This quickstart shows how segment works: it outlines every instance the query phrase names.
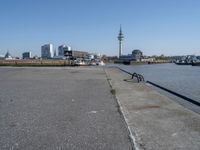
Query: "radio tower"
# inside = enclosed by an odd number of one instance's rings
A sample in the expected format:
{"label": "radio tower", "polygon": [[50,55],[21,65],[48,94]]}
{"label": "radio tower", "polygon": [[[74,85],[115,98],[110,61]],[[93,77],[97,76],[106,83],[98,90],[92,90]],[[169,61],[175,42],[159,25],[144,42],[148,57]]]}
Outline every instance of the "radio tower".
{"label": "radio tower", "polygon": [[120,24],[120,29],[118,37],[119,43],[119,59],[122,54],[122,42],[124,38],[122,31],[121,25]]}

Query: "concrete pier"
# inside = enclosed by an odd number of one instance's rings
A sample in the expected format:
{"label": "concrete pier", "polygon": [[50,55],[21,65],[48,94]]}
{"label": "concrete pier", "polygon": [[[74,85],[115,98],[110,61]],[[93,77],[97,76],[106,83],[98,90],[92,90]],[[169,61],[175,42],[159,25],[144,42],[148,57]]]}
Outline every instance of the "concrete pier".
{"label": "concrete pier", "polygon": [[185,108],[167,97],[160,94],[143,83],[139,83],[129,80],[124,81],[124,79],[130,79],[129,75],[117,69],[96,67],[76,67],[72,68],[68,67],[23,67],[19,68],[13,67],[0,67],[0,150],[31,150],[40,149],[44,150],[48,149],[61,150],[128,150],[136,149],[147,150],[175,150],[179,149],[184,150],[200,150],[200,115],[193,112]]}
{"label": "concrete pier", "polygon": [[113,96],[110,92],[110,88],[105,73],[102,68],[47,68],[20,68],[10,67],[2,68],[1,66],[0,71],[0,149],[3,150],[104,150],[132,150],[132,145],[123,117],[118,111],[118,106]]}
{"label": "concrete pier", "polygon": [[124,79],[130,79],[130,75],[127,74],[117,69],[106,69],[107,76],[112,87],[115,91],[116,97],[125,118],[127,124],[133,141],[136,149],[153,150],[178,150],[176,149],[185,150],[200,150],[200,115],[193,112],[185,108],[167,97],[160,94],[144,84],[145,83],[137,83],[130,80],[124,81]]}

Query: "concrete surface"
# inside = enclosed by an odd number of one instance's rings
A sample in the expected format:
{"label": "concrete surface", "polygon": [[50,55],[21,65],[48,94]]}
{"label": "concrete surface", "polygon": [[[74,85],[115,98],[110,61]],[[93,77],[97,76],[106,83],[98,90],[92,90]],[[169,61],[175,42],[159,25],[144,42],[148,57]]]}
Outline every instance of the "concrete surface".
{"label": "concrete surface", "polygon": [[110,88],[105,73],[102,68],[20,68],[4,67],[0,69],[0,149],[3,150],[82,150],[128,150],[133,148],[129,138],[129,134],[124,121],[123,118],[118,111],[118,106],[113,96],[110,92]]}
{"label": "concrete surface", "polygon": [[124,79],[130,79],[130,75],[120,71],[121,70],[108,68],[107,67],[106,72],[109,80],[112,87],[116,92],[116,97],[117,99],[126,121],[134,143],[136,149],[155,150],[200,150],[200,115],[187,109],[165,96],[164,96],[147,86],[143,83],[138,83],[130,80],[124,81]]}

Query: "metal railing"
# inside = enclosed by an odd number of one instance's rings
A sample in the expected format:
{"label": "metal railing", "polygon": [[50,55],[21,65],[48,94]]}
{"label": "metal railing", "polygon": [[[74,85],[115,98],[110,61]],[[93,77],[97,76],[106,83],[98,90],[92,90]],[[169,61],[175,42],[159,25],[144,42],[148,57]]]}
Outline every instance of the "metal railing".
{"label": "metal railing", "polygon": [[137,79],[138,83],[141,82],[145,81],[144,80],[144,78],[141,74],[133,73],[132,76],[131,80],[132,79],[134,79],[134,77]]}
{"label": "metal railing", "polygon": [[144,82],[145,81],[143,76],[140,74],[133,72],[135,73],[131,73],[127,71],[122,69],[119,67],[114,66],[116,67],[114,68],[117,68],[122,71],[130,75],[131,75],[131,79],[132,79],[136,78],[139,84],[139,82]]}

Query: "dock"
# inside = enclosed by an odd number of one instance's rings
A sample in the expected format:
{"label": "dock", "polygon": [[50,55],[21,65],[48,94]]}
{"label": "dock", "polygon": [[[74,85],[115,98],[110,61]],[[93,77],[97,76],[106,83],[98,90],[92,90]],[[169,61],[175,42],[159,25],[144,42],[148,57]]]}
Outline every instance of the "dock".
{"label": "dock", "polygon": [[106,75],[102,68],[92,67],[0,67],[0,150],[36,150],[34,149],[42,150],[101,150],[105,149],[114,150],[132,150],[133,146],[130,140],[127,128],[122,116],[119,112],[118,106],[115,99],[111,93],[109,84],[108,84]]}
{"label": "dock", "polygon": [[200,150],[200,115],[180,105],[174,101],[152,89],[142,82],[140,83],[130,80],[130,76],[116,68],[98,67],[90,67],[86,66],[84,67],[0,67],[0,149],[4,150],[11,149],[15,150],[40,149],[49,149],[62,150],[66,149],[75,150],[153,150],[175,150],[179,149],[184,150]]}

